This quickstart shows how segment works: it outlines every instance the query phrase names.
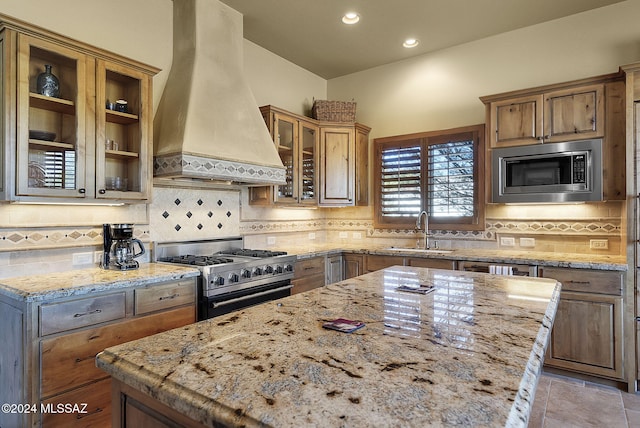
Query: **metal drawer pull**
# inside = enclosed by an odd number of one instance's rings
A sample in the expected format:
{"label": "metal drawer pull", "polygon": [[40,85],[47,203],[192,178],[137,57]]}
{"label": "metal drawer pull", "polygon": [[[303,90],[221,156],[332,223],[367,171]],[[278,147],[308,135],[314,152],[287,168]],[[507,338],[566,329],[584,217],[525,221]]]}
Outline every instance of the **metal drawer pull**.
{"label": "metal drawer pull", "polygon": [[566,283],[579,284],[590,284],[590,281],[578,281],[570,280],[565,282],[568,282]]}
{"label": "metal drawer pull", "polygon": [[159,298],[160,301],[165,300],[173,299],[179,297],[180,295],[179,293],[175,293],[175,294],[168,296],[163,296]]}
{"label": "metal drawer pull", "polygon": [[309,270],[317,268],[313,266],[312,266],[308,266],[303,269],[305,270]]}
{"label": "metal drawer pull", "polygon": [[102,310],[100,309],[96,309],[96,310],[89,312],[82,313],[78,313],[74,314],[73,318],[77,318],[89,315],[97,314],[102,312]]}
{"label": "metal drawer pull", "polygon": [[256,297],[262,296],[293,288],[293,285],[289,285],[281,287],[267,290],[262,292],[254,293],[244,296],[219,302],[213,302],[211,307],[215,309],[215,308],[231,304]]}

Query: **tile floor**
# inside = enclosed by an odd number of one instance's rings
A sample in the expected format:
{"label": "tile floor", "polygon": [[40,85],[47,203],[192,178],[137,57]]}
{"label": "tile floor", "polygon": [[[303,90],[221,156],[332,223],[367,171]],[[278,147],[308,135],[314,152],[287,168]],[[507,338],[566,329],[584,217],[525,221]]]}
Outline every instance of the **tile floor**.
{"label": "tile floor", "polygon": [[615,388],[551,374],[544,373],[540,378],[529,423],[529,428],[555,428],[590,427],[623,428],[640,427],[640,394],[635,395],[627,393]]}

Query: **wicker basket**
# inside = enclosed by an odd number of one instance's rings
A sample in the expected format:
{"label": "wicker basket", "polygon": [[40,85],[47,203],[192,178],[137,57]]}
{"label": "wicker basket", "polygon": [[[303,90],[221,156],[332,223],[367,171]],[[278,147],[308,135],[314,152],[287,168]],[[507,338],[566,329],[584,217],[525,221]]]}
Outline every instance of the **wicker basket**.
{"label": "wicker basket", "polygon": [[355,122],[356,110],[356,102],[333,101],[323,100],[314,100],[312,111],[312,115],[314,119],[325,121],[340,122]]}

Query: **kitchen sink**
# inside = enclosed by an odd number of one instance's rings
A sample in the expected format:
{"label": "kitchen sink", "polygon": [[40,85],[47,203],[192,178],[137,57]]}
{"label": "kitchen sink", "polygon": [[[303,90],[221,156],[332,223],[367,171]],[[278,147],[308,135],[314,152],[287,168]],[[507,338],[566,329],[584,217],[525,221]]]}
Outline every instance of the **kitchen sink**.
{"label": "kitchen sink", "polygon": [[433,249],[408,248],[392,247],[388,247],[383,249],[386,250],[404,252],[410,252],[426,254],[445,254],[453,252],[453,250]]}

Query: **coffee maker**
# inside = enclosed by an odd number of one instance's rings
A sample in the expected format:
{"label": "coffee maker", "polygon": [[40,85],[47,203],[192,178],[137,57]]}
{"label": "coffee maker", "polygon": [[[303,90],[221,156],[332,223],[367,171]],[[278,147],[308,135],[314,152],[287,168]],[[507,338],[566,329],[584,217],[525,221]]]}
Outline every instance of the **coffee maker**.
{"label": "coffee maker", "polygon": [[[133,237],[133,224],[103,224],[103,254],[101,266],[103,269],[126,270],[138,269],[139,263],[134,258],[144,254],[145,250],[144,246],[140,240]],[[135,248],[136,244],[140,249],[137,253]]]}

